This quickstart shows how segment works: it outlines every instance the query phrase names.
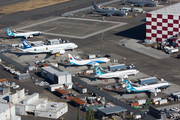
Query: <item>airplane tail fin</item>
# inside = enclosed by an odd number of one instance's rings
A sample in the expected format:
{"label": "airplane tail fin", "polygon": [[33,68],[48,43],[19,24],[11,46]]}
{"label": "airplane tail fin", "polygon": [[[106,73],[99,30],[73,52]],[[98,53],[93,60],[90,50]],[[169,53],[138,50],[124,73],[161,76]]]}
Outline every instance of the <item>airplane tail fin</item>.
{"label": "airplane tail fin", "polygon": [[72,55],[70,54],[68,54],[68,55],[70,62],[76,61]]}
{"label": "airplane tail fin", "polygon": [[14,33],[8,28],[6,28],[8,36],[14,36]]}
{"label": "airplane tail fin", "polygon": [[133,89],[135,88],[130,84],[128,80],[125,79],[124,82],[125,80],[126,90],[129,92]]}
{"label": "airplane tail fin", "polygon": [[96,74],[99,75],[104,74],[106,73],[104,73],[96,66],[94,66]]}
{"label": "airplane tail fin", "polygon": [[23,39],[21,39],[22,43],[23,43],[24,49],[31,48],[33,47],[28,43],[28,42]]}
{"label": "airplane tail fin", "polygon": [[94,2],[93,0],[92,2],[94,9],[99,9],[99,8]]}

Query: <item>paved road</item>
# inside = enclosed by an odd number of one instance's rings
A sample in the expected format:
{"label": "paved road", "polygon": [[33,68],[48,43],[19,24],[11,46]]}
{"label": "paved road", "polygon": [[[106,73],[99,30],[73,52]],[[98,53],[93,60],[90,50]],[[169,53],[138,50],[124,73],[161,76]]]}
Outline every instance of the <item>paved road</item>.
{"label": "paved road", "polygon": [[[30,21],[37,20],[48,17],[55,16],[59,16],[64,13],[68,11],[72,11],[78,9],[90,6],[92,6],[91,0],[85,0],[87,1],[81,0],[73,0],[66,2],[50,6],[42,8],[29,11],[23,12],[18,12],[13,14],[7,15],[0,17],[0,22],[1,20],[0,27],[1,28],[3,28],[12,26],[29,22]],[[110,1],[108,0],[98,0],[98,3]]]}

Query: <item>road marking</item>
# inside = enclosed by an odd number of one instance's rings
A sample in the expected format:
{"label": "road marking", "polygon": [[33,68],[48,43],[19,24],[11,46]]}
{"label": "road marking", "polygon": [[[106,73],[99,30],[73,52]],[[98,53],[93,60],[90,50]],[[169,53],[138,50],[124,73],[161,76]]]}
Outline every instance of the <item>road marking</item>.
{"label": "road marking", "polygon": [[59,34],[46,32],[49,31],[56,29],[57,27],[52,28],[47,30],[45,30],[45,33],[43,30],[43,34],[55,36],[65,37],[74,38],[81,39],[85,39],[92,36],[99,34],[103,32],[110,31],[108,30],[114,29],[121,26],[128,24],[123,22],[106,21],[98,20],[90,19],[74,18],[58,17],[44,21],[33,24],[19,28],[16,30],[21,30],[26,28],[35,26],[49,22],[61,19],[70,19],[75,20],[73,19],[77,20],[86,21],[90,21],[99,22],[94,24],[98,24],[102,22],[105,23],[109,23],[118,24],[111,27],[108,27],[108,28],[101,30],[96,31],[98,32],[94,32],[90,34],[88,34],[84,36],[77,36],[71,35]]}

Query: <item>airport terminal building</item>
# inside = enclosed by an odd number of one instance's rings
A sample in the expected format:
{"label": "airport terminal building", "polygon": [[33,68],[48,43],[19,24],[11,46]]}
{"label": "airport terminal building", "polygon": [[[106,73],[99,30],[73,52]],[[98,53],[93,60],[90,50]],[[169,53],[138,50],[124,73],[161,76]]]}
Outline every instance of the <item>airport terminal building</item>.
{"label": "airport terminal building", "polygon": [[156,10],[149,12],[146,15],[146,38],[145,42],[149,43],[156,42],[171,41],[177,46],[179,46],[180,44],[180,38],[178,41],[178,37],[180,33],[180,1],[179,3],[172,5]]}

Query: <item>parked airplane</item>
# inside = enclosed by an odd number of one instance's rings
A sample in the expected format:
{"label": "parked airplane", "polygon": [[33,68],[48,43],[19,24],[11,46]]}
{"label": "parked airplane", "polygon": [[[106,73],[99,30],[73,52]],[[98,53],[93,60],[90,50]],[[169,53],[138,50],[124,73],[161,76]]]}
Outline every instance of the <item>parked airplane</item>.
{"label": "parked airplane", "polygon": [[6,28],[8,36],[13,37],[23,37],[27,39],[27,38],[31,38],[36,35],[37,37],[37,35],[41,35],[43,33],[41,31],[37,31],[27,32],[22,33],[24,32],[14,32],[14,33],[8,28]]}
{"label": "parked airplane", "polygon": [[52,54],[58,53],[63,54],[65,53],[65,50],[72,50],[78,47],[76,44],[72,43],[54,44],[56,45],[40,45],[36,47],[33,47],[27,42],[23,39],[21,39],[22,43],[23,43],[24,49],[20,48],[17,48],[25,52],[37,53],[48,52]]}
{"label": "parked airplane", "polygon": [[156,97],[157,95],[157,89],[166,88],[170,86],[171,86],[171,84],[167,82],[166,82],[155,84],[142,86],[134,87],[130,84],[128,80],[125,80],[126,90],[129,92],[148,92],[146,91],[153,93]]}
{"label": "parked airplane", "polygon": [[128,75],[134,75],[138,73],[140,71],[133,69],[120,71],[112,72],[109,71],[108,73],[104,73],[96,66],[94,66],[96,74],[95,77],[102,78],[119,78],[123,80],[124,80],[125,76],[127,79]]}
{"label": "parked airplane", "polygon": [[144,0],[141,1],[137,0],[124,0],[124,2],[130,3],[140,7],[149,6],[156,7],[157,6],[156,2],[152,1],[148,1]]}
{"label": "parked airplane", "polygon": [[127,16],[127,13],[123,12],[125,11],[114,10],[100,9],[94,2],[93,0],[92,3],[94,8],[92,10],[99,13],[103,15],[112,16],[112,15],[121,16]]}
{"label": "parked airplane", "polygon": [[85,60],[81,59],[82,60],[77,60],[70,54],[68,54],[70,62],[70,64],[75,65],[99,65],[99,63],[105,63],[110,61],[110,59],[106,58],[98,58]]}

